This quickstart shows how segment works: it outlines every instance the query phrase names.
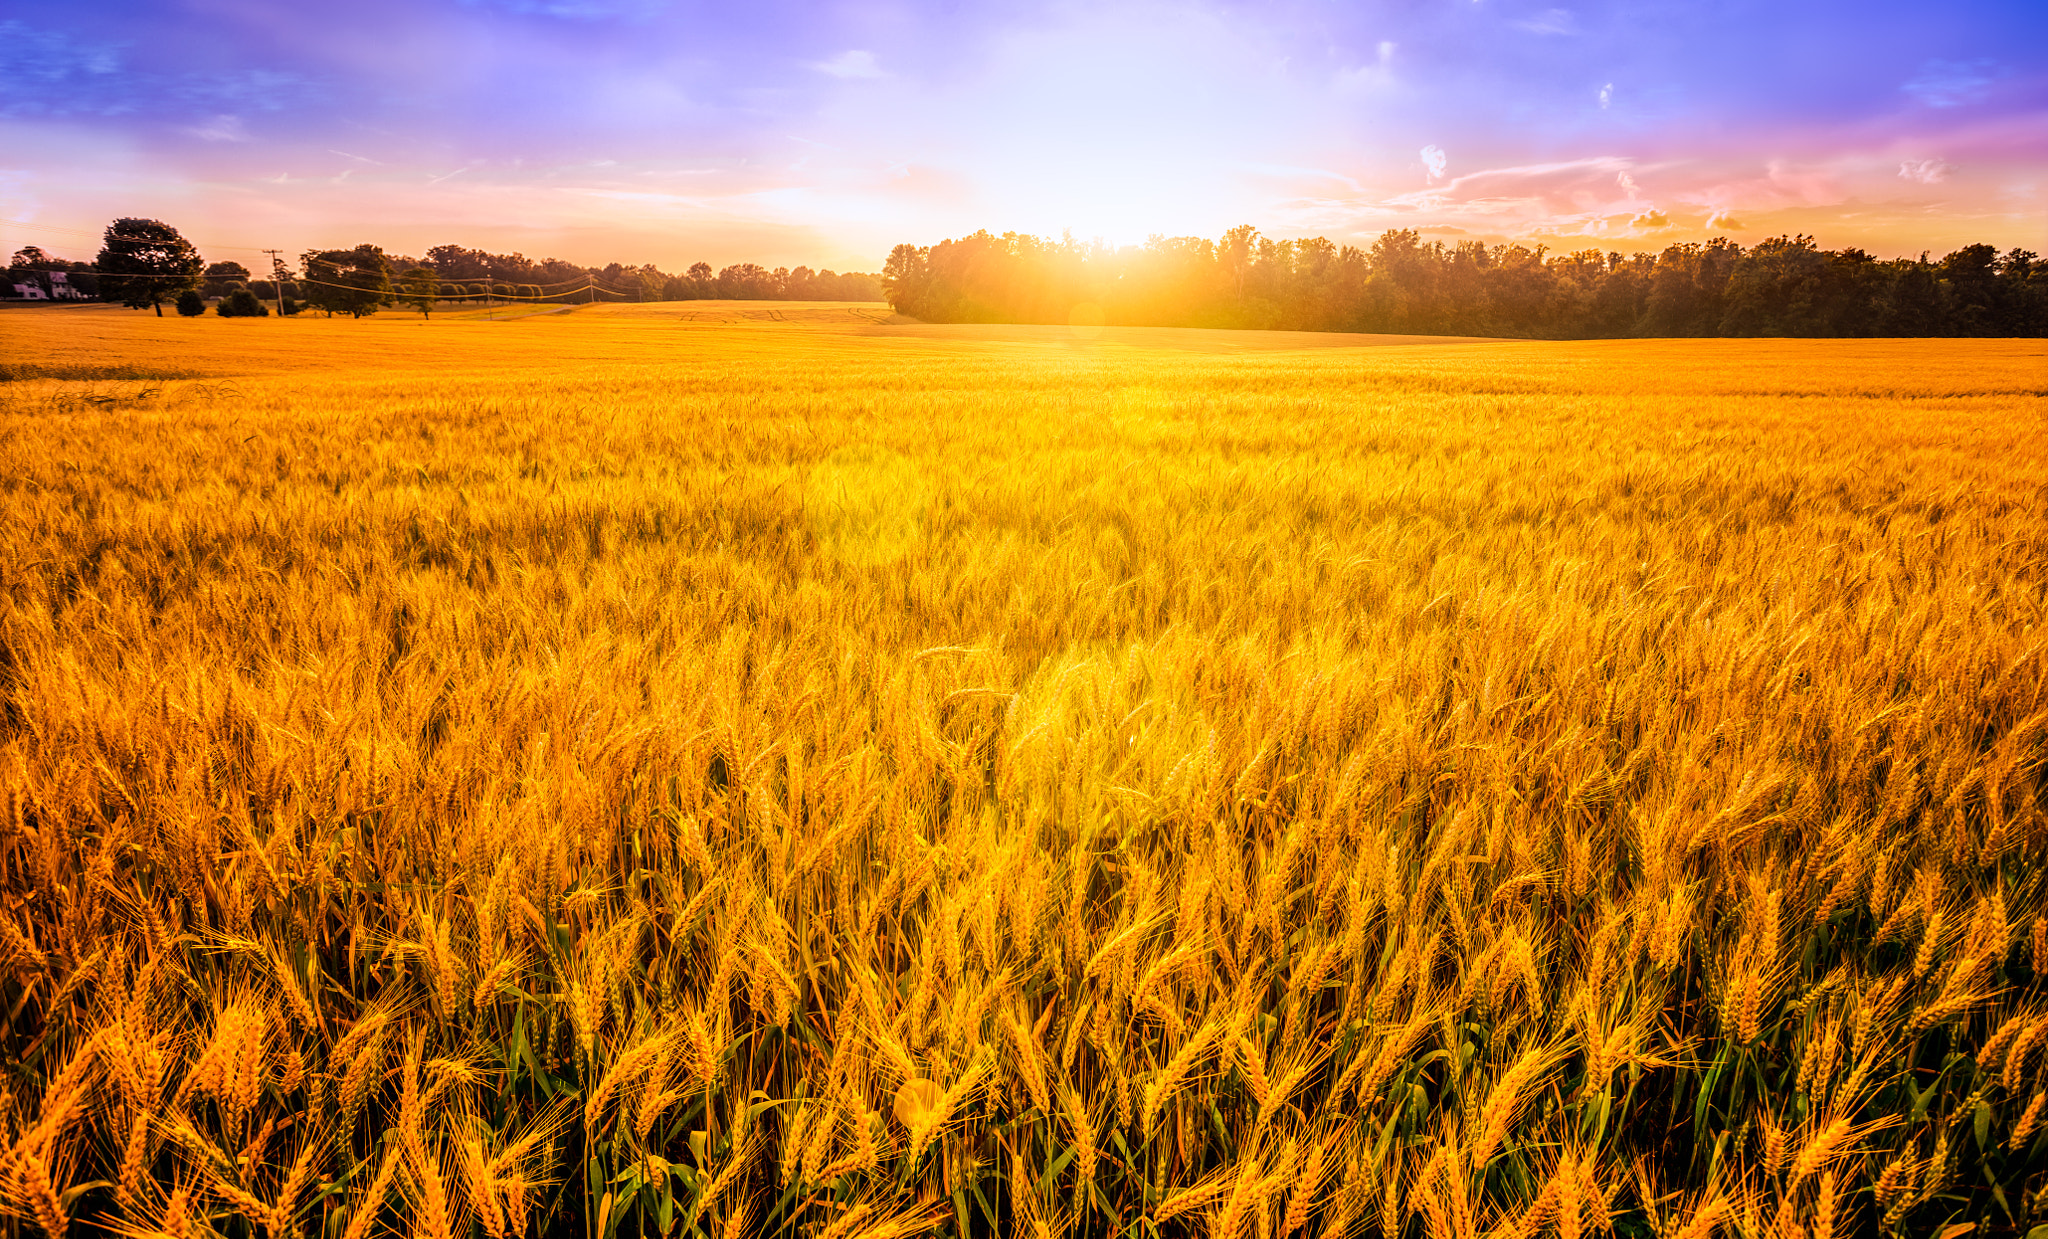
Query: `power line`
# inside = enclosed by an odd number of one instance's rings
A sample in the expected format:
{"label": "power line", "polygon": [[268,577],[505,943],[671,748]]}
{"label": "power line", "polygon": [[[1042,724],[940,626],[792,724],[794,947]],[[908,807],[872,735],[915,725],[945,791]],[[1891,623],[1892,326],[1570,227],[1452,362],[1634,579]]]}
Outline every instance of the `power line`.
{"label": "power line", "polygon": [[[621,298],[631,298],[637,296],[636,292],[611,288],[590,279],[577,288],[538,295],[510,294],[493,291],[487,295],[503,300],[514,300],[540,302],[569,297],[588,291],[594,291]],[[314,279],[306,276],[287,277],[289,283],[307,284],[353,291],[372,291],[361,286]],[[460,285],[465,281],[451,280],[445,282]],[[402,290],[394,288],[394,293]],[[437,293],[437,300],[442,297]]]}
{"label": "power line", "polygon": [[263,251],[272,259],[273,288],[276,298],[280,317],[283,317],[283,286],[288,270],[281,256],[282,251],[277,249],[267,249]]}

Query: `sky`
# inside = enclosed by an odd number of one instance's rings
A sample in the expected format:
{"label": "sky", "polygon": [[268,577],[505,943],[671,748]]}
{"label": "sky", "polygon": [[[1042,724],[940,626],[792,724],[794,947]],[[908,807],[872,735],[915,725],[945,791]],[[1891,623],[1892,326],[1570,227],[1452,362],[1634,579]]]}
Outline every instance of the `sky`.
{"label": "sky", "polygon": [[843,0],[346,0],[7,0],[0,20],[0,244],[88,259],[107,220],[132,214],[174,223],[214,261],[371,242],[408,255],[445,243],[589,263],[733,263],[878,271],[890,248],[989,228],[1134,245],[1155,234],[1217,236],[1232,225],[1361,245],[1388,228],[1420,228],[1426,239],[1506,241],[1630,252],[1723,235],[1744,243],[1795,232],[1888,257],[1986,243],[2048,251],[2048,4],[2038,0],[1708,0],[1264,0],[1258,4],[1164,0]]}

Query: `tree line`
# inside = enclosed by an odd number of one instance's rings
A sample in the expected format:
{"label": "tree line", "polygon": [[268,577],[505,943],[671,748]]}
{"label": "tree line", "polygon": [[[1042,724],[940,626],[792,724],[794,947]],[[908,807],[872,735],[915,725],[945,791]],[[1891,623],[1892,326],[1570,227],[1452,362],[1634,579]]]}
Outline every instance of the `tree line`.
{"label": "tree line", "polygon": [[631,266],[613,263],[600,267],[580,267],[555,258],[532,260],[519,253],[497,254],[445,244],[428,250],[423,261],[446,280],[476,282],[495,280],[545,289],[588,280],[642,299],[664,301],[706,299],[872,301],[883,300],[879,274],[814,270],[807,266],[768,269],[753,263],[734,264],[715,271],[707,262],[696,262],[680,273],[666,273],[653,264]]}
{"label": "tree line", "polygon": [[154,219],[122,218],[108,224],[98,256],[91,262],[69,261],[30,244],[9,259],[6,284],[36,283],[49,293],[54,272],[83,295],[161,313],[168,302],[184,315],[205,314],[209,299],[223,316],[296,313],[305,308],[359,317],[389,306],[406,305],[426,313],[444,302],[503,300],[564,303],[588,300],[664,301],[705,299],[879,301],[883,295],[878,274],[734,264],[717,271],[703,261],[673,275],[651,264],[582,266],[553,258],[537,260],[452,245],[435,246],[419,257],[388,253],[368,243],[348,249],[309,250],[299,256],[299,269],[260,274],[233,260],[209,263],[175,227]]}
{"label": "tree line", "polygon": [[2048,333],[2048,268],[2030,251],[1971,244],[1942,257],[1880,259],[1860,249],[1822,250],[1809,235],[1775,237],[1747,248],[1725,238],[1667,246],[1657,253],[1589,250],[1553,255],[1543,245],[1425,242],[1416,230],[1389,230],[1367,247],[1339,246],[1327,239],[1275,240],[1243,225],[1219,239],[1153,237],[1145,246],[1113,247],[986,230],[929,246],[895,246],[883,273],[887,298],[898,312],[929,321],[1067,323],[1078,314],[1111,324],[1568,338],[1652,336],[2040,336]]}

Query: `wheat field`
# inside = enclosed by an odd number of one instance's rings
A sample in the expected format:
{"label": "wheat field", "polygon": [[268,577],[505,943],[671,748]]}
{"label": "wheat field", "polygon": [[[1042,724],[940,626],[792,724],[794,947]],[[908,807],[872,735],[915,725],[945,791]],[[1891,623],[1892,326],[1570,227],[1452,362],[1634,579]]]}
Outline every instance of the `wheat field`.
{"label": "wheat field", "polygon": [[890,324],[882,308],[689,304],[588,308],[524,319],[176,320],[99,309],[0,313],[0,1201],[19,1235],[905,1237],[1329,1237],[2025,1235],[2048,1222],[2048,364],[2039,341],[1414,342]]}

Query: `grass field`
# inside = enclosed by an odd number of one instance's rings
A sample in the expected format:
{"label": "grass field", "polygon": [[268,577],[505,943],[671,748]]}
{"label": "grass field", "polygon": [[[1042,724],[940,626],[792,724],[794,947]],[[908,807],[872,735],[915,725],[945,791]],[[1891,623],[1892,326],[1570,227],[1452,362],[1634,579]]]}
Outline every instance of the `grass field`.
{"label": "grass field", "polygon": [[1424,342],[1246,333],[917,326],[874,307],[690,303],[596,307],[518,320],[177,320],[96,308],[0,312],[0,1197],[24,1233],[291,1235],[1064,1236],[1683,1236],[2026,1235],[2048,1220],[2048,360],[2039,341]]}

